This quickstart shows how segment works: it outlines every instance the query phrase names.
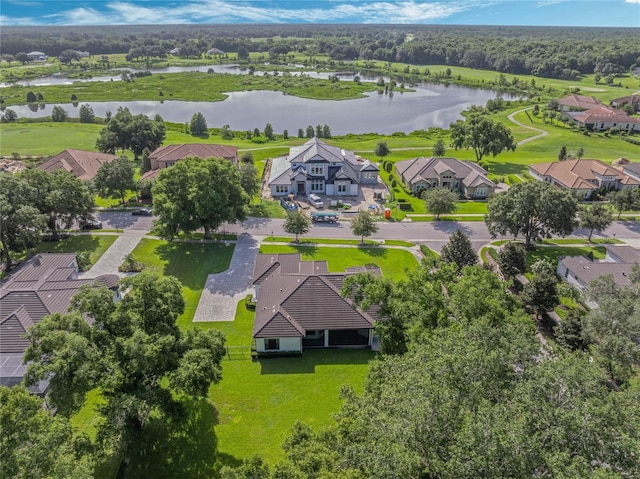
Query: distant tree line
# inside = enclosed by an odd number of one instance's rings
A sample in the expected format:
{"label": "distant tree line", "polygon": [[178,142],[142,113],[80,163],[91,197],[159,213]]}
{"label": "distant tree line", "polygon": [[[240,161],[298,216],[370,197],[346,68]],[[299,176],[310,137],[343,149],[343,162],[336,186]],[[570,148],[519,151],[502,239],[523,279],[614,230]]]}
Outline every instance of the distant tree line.
{"label": "distant tree line", "polygon": [[402,25],[378,26],[358,25],[167,25],[162,27],[136,26],[73,27],[4,27],[1,45],[2,53],[16,57],[21,53],[37,50],[56,57],[68,50],[84,50],[93,54],[126,53],[129,59],[164,58],[171,49],[178,48],[181,56],[200,56],[210,48],[217,48],[227,53],[236,53],[239,58],[247,58],[249,52],[259,52],[285,60],[289,54],[327,55],[334,61],[349,60],[399,62],[418,65],[439,64],[493,70],[513,74],[530,74],[543,77],[570,79],[582,74],[594,73],[604,75],[626,73],[640,64],[640,48],[633,28],[615,28],[493,27],[488,26]]}

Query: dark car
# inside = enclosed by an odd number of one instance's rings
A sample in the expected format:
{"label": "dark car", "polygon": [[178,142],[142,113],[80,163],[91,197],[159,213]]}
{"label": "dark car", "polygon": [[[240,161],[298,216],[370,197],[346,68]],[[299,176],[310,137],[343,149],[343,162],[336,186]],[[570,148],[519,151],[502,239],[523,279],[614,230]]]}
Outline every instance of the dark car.
{"label": "dark car", "polygon": [[132,211],[132,215],[139,216],[152,216],[152,209],[148,208],[141,208]]}
{"label": "dark car", "polygon": [[95,217],[91,216],[90,217],[83,219],[80,220],[79,223],[80,228],[84,230],[97,229],[102,229],[103,227],[102,222],[98,220]]}

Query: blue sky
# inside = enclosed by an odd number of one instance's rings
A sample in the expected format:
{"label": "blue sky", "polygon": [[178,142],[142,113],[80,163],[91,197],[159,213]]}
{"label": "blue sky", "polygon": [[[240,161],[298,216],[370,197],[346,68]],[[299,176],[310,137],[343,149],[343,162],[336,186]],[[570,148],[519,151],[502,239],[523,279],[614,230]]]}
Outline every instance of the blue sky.
{"label": "blue sky", "polygon": [[640,0],[444,0],[434,1],[412,0],[155,0],[0,0],[0,26],[34,25],[74,25],[204,23],[403,23],[426,24],[502,25],[519,25],[640,27]]}

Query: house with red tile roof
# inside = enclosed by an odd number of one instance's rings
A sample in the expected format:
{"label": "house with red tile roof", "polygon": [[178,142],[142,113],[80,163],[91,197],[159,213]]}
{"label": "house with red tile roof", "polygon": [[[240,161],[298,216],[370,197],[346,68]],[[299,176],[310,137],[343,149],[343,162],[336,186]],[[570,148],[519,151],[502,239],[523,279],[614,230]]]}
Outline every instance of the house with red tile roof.
{"label": "house with red tile roof", "polygon": [[66,149],[38,166],[38,169],[50,172],[56,170],[63,169],[73,174],[81,180],[92,180],[103,163],[111,162],[119,157],[117,155],[73,149]]}
{"label": "house with red tile roof", "polygon": [[558,102],[562,111],[574,111],[587,110],[599,107],[603,104],[597,99],[592,97],[574,94],[569,95],[559,99]]}
{"label": "house with red tile roof", "polygon": [[591,159],[575,159],[563,161],[534,164],[529,166],[529,174],[540,181],[544,181],[574,192],[578,198],[589,198],[594,191],[605,190],[616,190],[624,188],[636,188],[640,186],[640,181],[626,175],[617,169],[606,164],[599,160]]}
{"label": "house with red tile roof", "polygon": [[[28,329],[50,314],[67,312],[72,298],[83,285],[105,286],[113,290],[115,300],[120,296],[117,287],[118,275],[104,275],[89,279],[78,279],[78,267],[75,253],[63,253],[61,254],[38,254],[22,264],[0,284],[0,385],[11,386],[21,383],[27,368],[22,359],[29,344],[25,336]],[[43,381],[31,391],[38,394],[44,394],[48,385],[48,381]]]}
{"label": "house with red tile roof", "polygon": [[633,106],[636,112],[640,112],[640,94],[633,94],[628,96],[618,98],[610,100],[610,105],[616,108],[621,108],[626,105],[629,104]]}
{"label": "house with red tile roof", "polygon": [[235,164],[238,164],[238,148],[226,145],[192,143],[194,144],[177,144],[160,147],[153,151],[149,157],[151,169],[142,175],[141,180],[151,180],[156,178],[160,169],[167,168],[174,165],[176,162],[188,157],[195,157],[205,159],[214,157],[219,158],[223,158]]}
{"label": "house with red tile roof", "polygon": [[562,114],[566,117],[569,117],[579,125],[584,127],[590,131],[605,131],[612,128],[616,128],[627,132],[640,131],[640,118],[633,117],[629,116],[621,110],[604,106],[585,111],[575,112],[567,112]]}
{"label": "house with red tile roof", "polygon": [[257,354],[301,354],[305,348],[352,347],[372,347],[373,329],[376,318],[373,310],[364,311],[354,306],[351,300],[341,295],[341,288],[347,275],[363,272],[381,275],[379,268],[358,267],[349,268],[343,273],[329,273],[326,261],[302,261],[299,253],[293,254],[258,254],[254,269],[253,280],[256,309],[253,331]]}

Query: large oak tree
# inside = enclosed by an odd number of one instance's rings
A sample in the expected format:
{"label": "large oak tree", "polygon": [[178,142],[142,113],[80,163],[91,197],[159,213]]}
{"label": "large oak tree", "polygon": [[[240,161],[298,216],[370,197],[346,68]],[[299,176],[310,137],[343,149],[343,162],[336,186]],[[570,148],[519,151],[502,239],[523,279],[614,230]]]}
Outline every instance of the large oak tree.
{"label": "large oak tree", "polygon": [[180,232],[192,232],[202,228],[206,238],[211,238],[211,232],[226,222],[231,223],[245,220],[247,213],[248,197],[241,185],[240,173],[234,164],[226,160],[218,158],[203,159],[192,157],[177,162],[173,167],[161,170],[152,188],[154,203],[154,213],[157,217],[156,223],[161,236],[165,238],[173,238]]}
{"label": "large oak tree", "polygon": [[172,277],[163,277],[155,273],[145,272],[122,280],[121,289],[127,293],[119,302],[113,303],[113,292],[105,288],[85,287],[73,298],[69,314],[50,314],[28,331],[29,346],[25,354],[25,361],[29,363],[27,381],[30,385],[42,379],[50,379],[50,398],[60,414],[68,416],[76,412],[85,401],[87,393],[98,387],[106,401],[99,408],[105,419],[98,427],[98,437],[107,443],[118,444],[125,453],[125,464],[129,446],[134,444],[152,417],[172,416],[180,412],[178,397],[182,395],[196,399],[206,398],[210,384],[221,380],[220,362],[224,354],[224,336],[217,330],[190,330],[183,333],[175,323],[185,308],[180,282]]}
{"label": "large oak tree", "polygon": [[510,130],[503,125],[494,121],[482,114],[473,114],[464,120],[460,120],[450,125],[450,134],[451,144],[456,150],[462,148],[473,149],[476,157],[477,163],[481,161],[485,155],[490,154],[494,157],[504,151],[515,150],[516,146]]}
{"label": "large oak tree", "polygon": [[488,213],[485,217],[485,222],[492,236],[512,234],[516,237],[521,233],[525,240],[525,247],[529,249],[536,238],[549,236],[553,234],[564,236],[572,232],[576,224],[577,200],[567,191],[559,189],[548,183],[536,181],[514,185],[506,192],[491,196],[488,202]]}

